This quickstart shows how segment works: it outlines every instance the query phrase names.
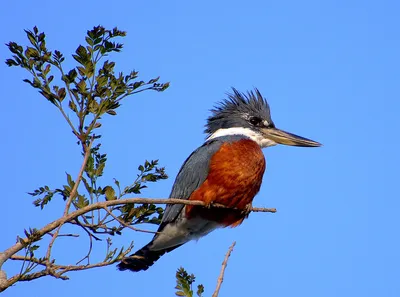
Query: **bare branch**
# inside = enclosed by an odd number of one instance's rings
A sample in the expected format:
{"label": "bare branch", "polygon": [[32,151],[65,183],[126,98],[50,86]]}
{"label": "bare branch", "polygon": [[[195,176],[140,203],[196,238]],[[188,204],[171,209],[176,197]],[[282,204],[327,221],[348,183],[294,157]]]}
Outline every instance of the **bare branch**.
{"label": "bare branch", "polygon": [[[40,271],[25,275],[19,274],[14,276],[6,281],[8,287],[18,281],[28,281],[49,275],[63,280],[69,280],[68,276],[62,275],[67,272],[72,271],[77,271],[90,269],[98,267],[102,267],[111,265],[119,261],[123,257],[130,253],[133,247],[132,243],[126,250],[121,252],[118,256],[110,260],[99,262],[94,264],[80,265],[59,265],[51,263],[50,268],[46,262],[36,258],[27,257],[16,255],[10,257],[11,260],[25,261],[33,263],[44,266],[46,268]],[[5,289],[0,288],[1,291]]]}
{"label": "bare branch", "polygon": [[[58,237],[79,237],[79,235],[77,234],[73,234],[67,233],[69,234],[59,234]],[[50,235],[48,236],[53,236],[53,233],[50,232],[46,234]]]}
{"label": "bare branch", "polygon": [[225,270],[230,256],[236,243],[235,240],[229,248],[222,263],[222,265],[219,277],[218,276],[217,284],[216,288],[212,296],[213,297],[217,297],[219,293],[220,289],[221,286],[223,281],[224,275]]}
{"label": "bare branch", "polygon": [[89,247],[88,252],[85,257],[84,257],[80,260],[76,262],[76,265],[80,264],[82,262],[86,259],[87,259],[87,263],[89,266],[90,262],[90,256],[92,251],[93,245],[93,241],[92,237],[93,238],[92,234],[89,233]]}
{"label": "bare branch", "polygon": [[21,256],[19,255],[13,255],[9,258],[12,260],[28,261],[31,262],[41,265],[46,266],[45,261],[35,258]]}

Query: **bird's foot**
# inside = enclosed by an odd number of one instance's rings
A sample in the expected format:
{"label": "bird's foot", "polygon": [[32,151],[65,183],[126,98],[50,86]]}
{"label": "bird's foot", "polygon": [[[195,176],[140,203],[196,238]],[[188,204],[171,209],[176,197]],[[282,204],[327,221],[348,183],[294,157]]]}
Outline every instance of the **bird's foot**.
{"label": "bird's foot", "polygon": [[213,201],[209,201],[211,202],[205,204],[204,207],[208,209],[212,208],[213,207],[215,203]]}
{"label": "bird's foot", "polygon": [[242,211],[242,214],[246,216],[247,218],[249,215],[252,211],[252,203],[248,203],[244,208]]}

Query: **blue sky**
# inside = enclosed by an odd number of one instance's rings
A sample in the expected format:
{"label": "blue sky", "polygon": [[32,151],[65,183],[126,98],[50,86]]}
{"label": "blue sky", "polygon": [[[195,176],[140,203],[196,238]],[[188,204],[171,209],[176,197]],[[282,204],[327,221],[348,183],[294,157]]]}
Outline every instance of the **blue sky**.
{"label": "blue sky", "polygon": [[[71,1],[58,7],[53,1],[44,0],[39,4],[3,3],[0,14],[1,44],[11,41],[25,42],[24,29],[36,25],[47,34],[47,47],[60,50],[68,57],[83,40],[87,30],[99,24],[109,28],[116,26],[128,32],[123,53],[110,57],[117,62],[118,71],[138,70],[143,80],[160,75],[162,81],[171,81],[171,87],[164,93],[146,92],[127,100],[115,118],[105,118],[103,126],[103,145],[109,160],[103,182],[108,183],[115,177],[127,184],[136,176],[136,168],[145,159],[160,159],[171,178],[150,187],[142,197],[167,197],[176,174],[185,158],[204,141],[203,126],[211,108],[233,86],[243,91],[257,87],[269,101],[276,127],[322,142],[324,146],[317,149],[308,149],[278,146],[264,150],[268,165],[262,188],[254,202],[256,206],[277,207],[277,214],[254,213],[239,228],[218,230],[197,242],[192,242],[167,255],[148,271],[136,274],[118,272],[114,266],[70,274],[70,282],[45,278],[29,283],[22,283],[5,292],[3,296],[89,296],[141,296],[174,295],[175,270],[182,265],[206,286],[206,296],[212,295],[224,255],[233,240],[238,241],[229,262],[220,296],[399,296],[400,246],[398,234],[400,203],[398,197],[399,156],[398,152],[400,55],[399,3],[395,1],[185,1]],[[61,203],[42,211],[33,207],[27,192],[44,184],[59,186],[65,179],[65,170],[75,175],[79,168],[79,152],[72,134],[55,109],[21,80],[27,76],[21,69],[9,69],[3,62],[0,66],[3,110],[0,120],[4,140],[0,146],[2,170],[0,182],[3,204],[0,222],[3,227],[0,250],[7,248],[26,227],[40,227],[62,213]],[[65,262],[84,253],[85,241],[71,246],[62,238],[55,247],[58,261]],[[152,237],[131,231],[113,241],[122,244],[135,240],[137,249]],[[11,273],[19,270],[15,263],[7,263],[4,268]],[[1,61],[9,57],[6,47],[0,46]],[[101,256],[104,249],[100,244],[96,255]]]}

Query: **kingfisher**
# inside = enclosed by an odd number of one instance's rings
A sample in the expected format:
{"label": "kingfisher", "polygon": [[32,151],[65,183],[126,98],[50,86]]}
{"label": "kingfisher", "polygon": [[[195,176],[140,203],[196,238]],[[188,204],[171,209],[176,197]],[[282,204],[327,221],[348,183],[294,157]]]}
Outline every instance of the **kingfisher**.
{"label": "kingfisher", "polygon": [[[186,159],[177,176],[171,191],[170,198],[203,201],[207,207],[178,204],[167,205],[163,217],[156,234],[150,242],[135,253],[123,259],[118,265],[119,270],[141,271],[146,270],[152,265],[163,255],[194,239],[198,239],[220,227],[238,227],[248,215],[255,195],[259,192],[266,167],[266,162],[262,149],[279,144],[303,147],[318,147],[322,144],[315,141],[292,134],[276,128],[270,114],[270,108],[267,101],[257,89],[244,93],[232,88],[232,92],[227,94],[227,98],[211,110],[211,115],[207,121],[205,132],[207,137],[203,145],[198,148]],[[227,208],[220,208],[212,207],[213,203],[223,205]]]}

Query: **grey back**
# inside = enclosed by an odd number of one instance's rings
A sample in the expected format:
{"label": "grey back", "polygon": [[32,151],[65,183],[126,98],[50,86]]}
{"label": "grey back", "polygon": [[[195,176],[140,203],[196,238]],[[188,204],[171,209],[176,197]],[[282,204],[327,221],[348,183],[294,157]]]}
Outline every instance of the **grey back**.
{"label": "grey back", "polygon": [[[169,198],[188,199],[191,195],[206,179],[208,175],[211,158],[219,149],[223,143],[230,142],[234,142],[244,138],[246,136],[238,135],[232,135],[228,136],[224,136],[216,138],[206,142],[192,153],[186,160],[182,166],[177,176]],[[171,204],[166,207],[161,224],[158,231],[161,231],[165,225],[174,221],[178,218],[184,206],[183,204]]]}

